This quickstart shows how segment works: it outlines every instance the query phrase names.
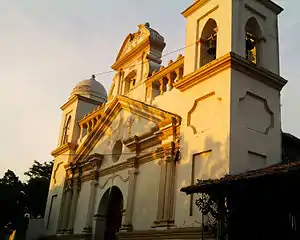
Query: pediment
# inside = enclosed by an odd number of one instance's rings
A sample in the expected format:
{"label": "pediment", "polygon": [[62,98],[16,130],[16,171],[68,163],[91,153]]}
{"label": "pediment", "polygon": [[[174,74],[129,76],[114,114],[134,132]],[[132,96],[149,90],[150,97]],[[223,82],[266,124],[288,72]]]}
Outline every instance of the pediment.
{"label": "pediment", "polygon": [[123,43],[120,49],[115,62],[112,66],[113,70],[118,70],[122,65],[127,63],[127,61],[131,61],[135,58],[139,58],[141,54],[145,53],[150,60],[161,64],[161,54],[165,46],[164,38],[156,31],[150,27],[149,23],[145,24],[139,24],[137,32],[128,34]]}
{"label": "pediment", "polygon": [[77,150],[73,162],[77,162],[85,156],[88,156],[99,141],[105,141],[109,144],[113,144],[113,142],[119,139],[127,139],[136,136],[141,136],[152,131],[156,131],[170,125],[175,122],[180,123],[182,119],[177,115],[171,113],[130,98],[122,96],[116,96],[109,104],[106,108],[97,124]]}
{"label": "pediment", "polygon": [[137,32],[128,34],[128,35],[124,41],[118,54],[116,60],[117,61],[123,57],[125,55],[136,47],[141,43],[149,38],[150,34],[149,30],[143,25],[139,25],[139,28]]}

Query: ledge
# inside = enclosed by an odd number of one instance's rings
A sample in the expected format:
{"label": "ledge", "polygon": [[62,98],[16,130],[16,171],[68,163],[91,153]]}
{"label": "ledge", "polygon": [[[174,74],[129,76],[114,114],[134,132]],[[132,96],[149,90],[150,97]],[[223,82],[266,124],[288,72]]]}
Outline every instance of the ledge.
{"label": "ledge", "polygon": [[196,1],[190,6],[185,10],[182,13],[182,15],[186,18],[196,11],[198,9],[209,1],[211,0],[199,0],[197,1]]}
{"label": "ledge", "polygon": [[205,80],[227,69],[231,68],[236,70],[251,77],[256,80],[260,81],[276,89],[280,90],[284,87],[287,82],[288,81],[276,74],[271,72],[264,68],[256,66],[256,65],[251,63],[237,54],[232,52],[231,52],[209,63],[195,71],[187,75],[180,81],[175,83],[174,87],[178,88],[180,91],[184,91],[192,87],[200,82]]}
{"label": "ledge", "polygon": [[63,145],[52,151],[51,154],[52,156],[56,157],[64,153],[69,150],[75,150],[77,146],[77,145],[67,142],[69,143],[66,143]]}
{"label": "ledge", "polygon": [[151,240],[158,239],[209,239],[215,239],[212,234],[213,233],[207,232],[203,232],[199,227],[197,228],[193,227],[195,228],[189,227],[191,228],[174,228],[162,230],[148,230],[140,231],[136,230],[131,232],[119,232],[117,235],[118,239],[122,240],[123,239],[130,240],[151,239]]}
{"label": "ledge", "polygon": [[102,105],[102,103],[96,100],[91,99],[77,94],[75,95],[68,99],[68,100],[65,104],[61,106],[61,110],[64,110],[73,103],[77,100],[79,100],[89,103],[96,105]]}

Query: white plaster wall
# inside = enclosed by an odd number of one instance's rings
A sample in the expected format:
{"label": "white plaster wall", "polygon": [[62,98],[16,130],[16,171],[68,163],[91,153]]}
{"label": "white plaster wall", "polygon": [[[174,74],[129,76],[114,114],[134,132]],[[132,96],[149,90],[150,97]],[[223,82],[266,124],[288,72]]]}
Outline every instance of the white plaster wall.
{"label": "white plaster wall", "polygon": [[[199,153],[210,150],[212,151],[212,156],[199,176],[199,178],[218,178],[223,176],[229,172],[229,148],[230,120],[230,86],[231,71],[228,69],[204,81],[182,93],[175,89],[156,98],[153,103],[156,106],[179,115],[182,117],[180,143],[181,159],[178,164],[176,170],[175,224],[180,227],[197,226],[197,221],[201,220],[198,215],[189,216],[190,202],[190,198],[180,191],[181,187],[191,185],[192,161],[193,155]],[[199,132],[195,134],[193,130],[188,124],[188,114],[193,108],[195,101],[215,91],[215,94],[199,102],[191,116],[192,123]]]}
{"label": "white plaster wall", "polygon": [[210,0],[199,8],[186,19],[186,46],[190,46],[185,49],[184,71],[184,75],[188,75],[189,73],[194,72],[197,68],[195,60],[198,58],[199,54],[197,53],[198,49],[196,42],[200,37],[203,29],[205,25],[209,18],[215,19],[218,27],[217,52],[217,58],[221,57],[231,51],[232,35],[231,36],[232,28],[232,17],[231,13],[232,5],[232,0]]}
{"label": "white plaster wall", "polygon": [[82,183],[77,205],[75,221],[74,222],[74,233],[76,234],[80,234],[85,226],[88,209],[89,205],[89,201],[91,186],[91,181],[87,181]]}
{"label": "white plaster wall", "polygon": [[137,176],[136,189],[134,202],[133,221],[133,228],[136,230],[143,230],[150,229],[156,219],[157,214],[158,194],[159,185],[160,177],[160,171],[161,167],[158,164],[158,160],[144,164],[139,166],[139,173]]}
{"label": "white plaster wall", "polygon": [[[252,169],[251,165],[248,161],[248,151],[254,152],[263,155],[267,156],[266,166],[280,162],[281,156],[281,124],[280,101],[280,92],[277,90],[257,80],[251,79],[249,76],[235,70],[232,70],[231,109],[231,159],[230,172],[233,173],[241,172]],[[245,96],[247,91],[265,99],[266,99],[268,108],[274,113],[274,127],[270,129],[269,133],[265,134],[257,131],[248,129],[243,118],[240,107],[240,99]],[[264,122],[265,116],[268,116],[266,109],[260,114],[251,113],[256,109],[248,109],[250,116],[253,115],[251,119],[253,126],[258,126]],[[261,109],[264,110],[263,103]]]}

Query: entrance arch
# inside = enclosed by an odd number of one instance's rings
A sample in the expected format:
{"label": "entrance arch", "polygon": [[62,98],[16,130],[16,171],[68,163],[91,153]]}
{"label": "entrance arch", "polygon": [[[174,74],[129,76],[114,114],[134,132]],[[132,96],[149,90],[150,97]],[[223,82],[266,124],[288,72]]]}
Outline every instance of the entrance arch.
{"label": "entrance arch", "polygon": [[121,227],[122,221],[123,199],[123,195],[120,189],[116,186],[113,186],[108,189],[104,193],[99,204],[96,222],[95,235],[94,240],[116,240],[116,234]]}

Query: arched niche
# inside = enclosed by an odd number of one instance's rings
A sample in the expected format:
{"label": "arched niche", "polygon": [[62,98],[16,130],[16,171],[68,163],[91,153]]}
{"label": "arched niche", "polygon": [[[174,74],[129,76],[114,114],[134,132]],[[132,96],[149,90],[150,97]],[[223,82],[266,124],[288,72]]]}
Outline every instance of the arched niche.
{"label": "arched niche", "polygon": [[200,44],[201,42],[200,49],[200,67],[201,67],[212,61],[216,59],[217,47],[217,24],[215,20],[210,18],[206,23],[202,31],[201,35]]}
{"label": "arched niche", "polygon": [[262,36],[262,31],[260,26],[256,18],[254,17],[250,17],[252,18],[249,18],[245,25],[245,56],[247,60],[255,64],[259,64],[261,60],[262,56],[262,40],[264,39]]}
{"label": "arched niche", "polygon": [[96,240],[116,240],[116,234],[121,227],[122,223],[122,214],[124,201],[122,192],[117,186],[113,186],[106,190],[101,199],[98,207],[98,211],[96,217],[95,233],[94,238]]}
{"label": "arched niche", "polygon": [[132,71],[128,74],[126,76],[124,80],[124,92],[125,94],[134,88],[136,84],[136,71],[134,70]]}

